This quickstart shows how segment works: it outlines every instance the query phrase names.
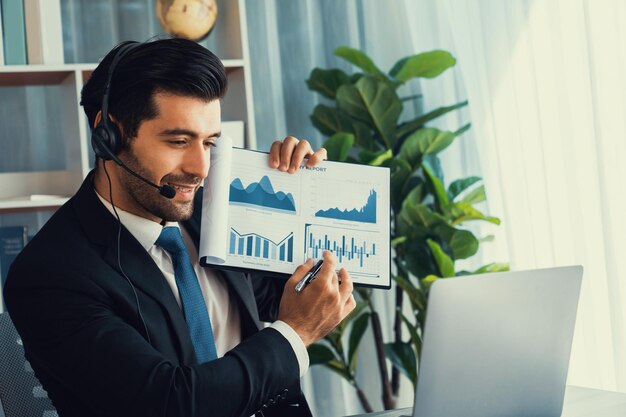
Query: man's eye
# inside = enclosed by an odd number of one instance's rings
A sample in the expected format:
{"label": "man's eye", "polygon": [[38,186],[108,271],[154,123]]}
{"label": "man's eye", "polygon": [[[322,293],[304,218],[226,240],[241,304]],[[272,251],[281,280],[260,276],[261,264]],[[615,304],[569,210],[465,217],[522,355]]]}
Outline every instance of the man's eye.
{"label": "man's eye", "polygon": [[180,146],[187,144],[185,140],[170,140],[169,143],[173,145]]}
{"label": "man's eye", "polygon": [[205,147],[215,147],[217,146],[215,142],[213,141],[205,141],[204,144]]}

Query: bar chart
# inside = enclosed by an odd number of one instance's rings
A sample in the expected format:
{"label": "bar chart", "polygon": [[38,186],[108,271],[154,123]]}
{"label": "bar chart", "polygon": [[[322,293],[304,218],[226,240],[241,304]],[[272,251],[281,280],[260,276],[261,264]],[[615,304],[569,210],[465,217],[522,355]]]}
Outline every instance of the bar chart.
{"label": "bar chart", "polygon": [[241,234],[231,226],[229,236],[229,255],[270,260],[291,263],[293,262],[294,240],[293,231],[280,241],[276,242],[264,236],[254,233]]}
{"label": "bar chart", "polygon": [[305,224],[304,243],[306,256],[315,259],[321,258],[324,250],[328,250],[334,253],[340,265],[346,268],[351,275],[369,277],[380,277],[380,254],[375,242],[376,231],[370,231],[315,224]]}

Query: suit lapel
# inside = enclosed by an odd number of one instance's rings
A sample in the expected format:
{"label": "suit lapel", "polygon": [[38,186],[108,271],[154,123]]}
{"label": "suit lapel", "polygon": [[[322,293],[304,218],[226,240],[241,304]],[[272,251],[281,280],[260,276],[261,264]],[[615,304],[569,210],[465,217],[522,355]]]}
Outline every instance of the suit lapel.
{"label": "suit lapel", "polygon": [[134,286],[161,304],[173,325],[179,344],[179,353],[183,359],[183,363],[188,364],[196,362],[193,346],[184,316],[164,276],[151,257],[133,236],[123,227],[120,239],[120,250],[122,255],[120,261],[123,271],[118,268],[117,245],[117,236],[110,242],[105,253],[105,261],[130,279]]}
{"label": "suit lapel", "polygon": [[183,315],[169,286],[160,270],[146,251],[124,226],[121,227],[119,250],[120,255],[118,259],[118,222],[102,204],[99,200],[92,186],[93,172],[88,175],[80,189],[73,199],[73,204],[80,222],[86,234],[93,243],[103,246],[104,250],[103,255],[105,261],[120,273],[118,277],[120,286],[129,286],[123,275],[127,276],[135,287],[155,300],[163,307],[172,323],[175,332],[178,338],[180,355],[184,362],[188,364],[196,361],[193,347]]}

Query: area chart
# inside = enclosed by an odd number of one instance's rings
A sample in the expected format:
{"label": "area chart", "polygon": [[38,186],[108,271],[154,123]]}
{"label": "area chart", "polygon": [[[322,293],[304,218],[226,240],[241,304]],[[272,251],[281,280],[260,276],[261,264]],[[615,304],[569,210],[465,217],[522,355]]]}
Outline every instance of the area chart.
{"label": "area chart", "polygon": [[338,208],[333,208],[325,210],[320,210],[315,213],[316,217],[332,218],[335,219],[369,223],[376,224],[376,199],[377,195],[375,189],[372,189],[364,206],[359,209],[354,208],[350,210],[345,209],[341,210]]}
{"label": "area chart", "polygon": [[263,207],[282,210],[286,211],[295,212],[296,210],[294,199],[291,193],[287,193],[280,191],[276,192],[268,176],[263,176],[259,182],[252,182],[245,188],[240,178],[236,178],[230,183],[229,198],[229,202]]}

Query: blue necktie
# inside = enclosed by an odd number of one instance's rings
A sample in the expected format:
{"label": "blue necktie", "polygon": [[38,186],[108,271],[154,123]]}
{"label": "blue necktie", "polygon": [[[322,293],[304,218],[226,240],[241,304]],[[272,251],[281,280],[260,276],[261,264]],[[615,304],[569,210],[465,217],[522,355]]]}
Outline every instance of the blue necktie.
{"label": "blue necktie", "polygon": [[175,277],[185,317],[197,358],[199,363],[204,363],[217,358],[215,343],[209,315],[207,308],[196,274],[192,265],[179,228],[170,226],[163,228],[161,233],[155,244],[168,252],[172,257],[175,273]]}

